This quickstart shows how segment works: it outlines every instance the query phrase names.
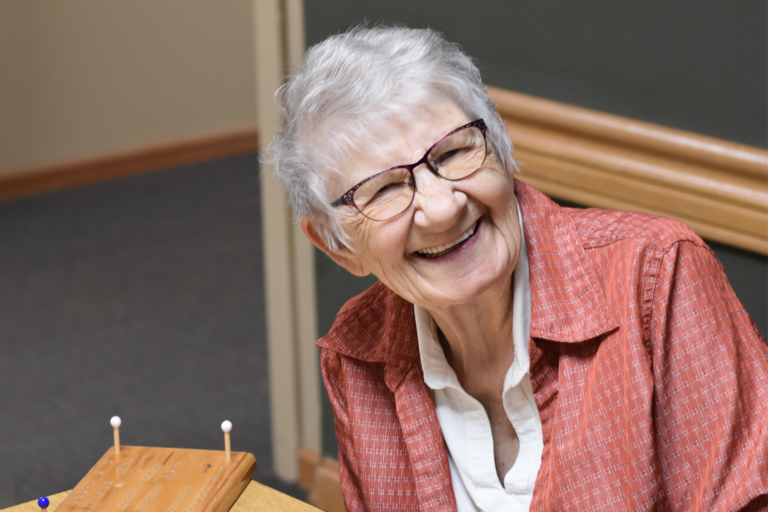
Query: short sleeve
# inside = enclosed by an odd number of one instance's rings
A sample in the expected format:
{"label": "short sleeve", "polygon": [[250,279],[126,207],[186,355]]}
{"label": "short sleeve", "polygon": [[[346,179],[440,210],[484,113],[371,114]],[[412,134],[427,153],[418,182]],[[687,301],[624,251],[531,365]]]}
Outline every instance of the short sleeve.
{"label": "short sleeve", "polygon": [[649,327],[654,383],[654,432],[658,463],[663,484],[663,508],[674,510],[719,510],[762,509],[768,490],[768,349],[763,338],[731,289],[722,267],[708,248],[698,240],[676,242],[664,255],[654,281]]}

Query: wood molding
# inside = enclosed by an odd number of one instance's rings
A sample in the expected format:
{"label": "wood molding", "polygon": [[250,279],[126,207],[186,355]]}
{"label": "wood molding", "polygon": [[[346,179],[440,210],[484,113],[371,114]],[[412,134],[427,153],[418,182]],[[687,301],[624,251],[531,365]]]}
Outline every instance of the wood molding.
{"label": "wood molding", "polygon": [[[298,450],[300,442],[301,420],[297,348],[294,273],[292,243],[293,218],[284,193],[271,164],[265,162],[261,168],[260,185],[266,330],[269,375],[270,417],[272,436],[273,469],[277,476],[288,481],[296,481],[298,477]],[[273,96],[284,80],[286,50],[285,45],[285,20],[282,0],[253,0],[256,118],[264,146],[273,140],[279,125],[278,113],[274,107]]]}
{"label": "wood molding", "polygon": [[313,505],[328,512],[346,512],[346,508],[340,486],[339,469],[338,461],[328,458],[324,458],[318,467],[315,477],[315,485],[310,493],[308,501]]}
{"label": "wood molding", "polygon": [[320,453],[302,446],[299,450],[299,470],[300,476],[299,485],[310,492],[308,499],[309,503],[328,512],[345,512],[346,509],[340,485],[339,468],[338,461],[327,457],[321,457]]}
{"label": "wood molding", "polygon": [[768,254],[768,151],[756,148],[495,88],[489,88],[489,97],[495,101],[515,147],[515,156],[522,172],[521,179],[551,196],[587,206],[640,211],[671,217],[683,221],[704,238],[763,254]]}
{"label": "wood molding", "polygon": [[[318,338],[315,267],[315,250],[313,245],[294,221],[291,232],[292,262],[293,303],[296,340],[296,354],[298,372],[299,390],[298,404],[300,413],[299,446],[309,448],[319,454],[322,445],[321,408],[321,383],[319,357],[319,350],[315,344]],[[300,70],[306,48],[303,0],[284,0],[282,4],[284,29],[284,56],[289,74],[294,75]],[[301,480],[301,466],[298,476]]]}
{"label": "wood molding", "polygon": [[0,171],[0,200],[8,199],[148,172],[256,151],[258,147],[258,130],[254,125],[243,128],[149,145],[56,164],[4,171]]}
{"label": "wood molding", "polygon": [[321,457],[319,452],[305,446],[300,446],[298,452],[298,457],[299,477],[297,482],[300,487],[307,491],[311,491],[314,488],[316,471],[321,462]]}

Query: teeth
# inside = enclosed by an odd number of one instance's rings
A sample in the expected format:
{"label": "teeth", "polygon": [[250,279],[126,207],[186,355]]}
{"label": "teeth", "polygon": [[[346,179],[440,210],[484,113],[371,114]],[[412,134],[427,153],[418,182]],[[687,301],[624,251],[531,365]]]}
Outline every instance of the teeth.
{"label": "teeth", "polygon": [[471,228],[457,239],[449,243],[434,247],[417,251],[420,255],[428,257],[435,257],[459,244],[467,239],[474,234],[477,226],[476,222]]}

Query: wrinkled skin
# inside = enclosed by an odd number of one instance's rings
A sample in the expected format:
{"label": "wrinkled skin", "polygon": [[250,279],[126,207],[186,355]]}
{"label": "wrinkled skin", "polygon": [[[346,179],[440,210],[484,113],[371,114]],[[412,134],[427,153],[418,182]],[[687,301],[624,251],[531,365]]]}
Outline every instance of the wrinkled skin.
{"label": "wrinkled skin", "polygon": [[[488,294],[499,296],[509,295],[509,280],[517,260],[520,244],[520,232],[511,173],[504,169],[491,151],[483,168],[464,180],[453,182],[439,178],[422,166],[416,170],[417,192],[411,207],[399,217],[381,222],[371,221],[349,206],[337,209],[351,240],[349,246],[337,252],[330,252],[324,240],[318,240],[317,230],[307,234],[322,250],[355,275],[373,274],[391,289],[408,301],[435,312],[469,305]],[[386,141],[367,146],[366,152],[350,155],[343,163],[330,192],[334,199],[365,178],[385,168],[418,160],[430,146],[448,132],[472,120],[454,104],[448,101],[422,107],[408,119],[391,121],[386,128]],[[459,249],[439,258],[429,259],[419,256],[417,251],[449,243],[470,229],[482,217],[481,229]],[[311,220],[305,219],[302,224],[311,225]]]}

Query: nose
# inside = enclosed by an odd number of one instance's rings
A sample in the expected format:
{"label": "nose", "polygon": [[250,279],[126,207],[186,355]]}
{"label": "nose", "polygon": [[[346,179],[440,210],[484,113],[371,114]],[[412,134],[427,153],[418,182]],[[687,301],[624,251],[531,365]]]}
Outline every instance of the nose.
{"label": "nose", "polygon": [[444,229],[454,226],[458,221],[467,202],[467,196],[461,191],[455,188],[456,183],[437,176],[423,166],[414,170],[416,182],[416,192],[412,203],[415,209],[414,218],[416,225],[423,228]]}

